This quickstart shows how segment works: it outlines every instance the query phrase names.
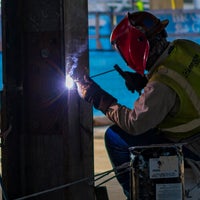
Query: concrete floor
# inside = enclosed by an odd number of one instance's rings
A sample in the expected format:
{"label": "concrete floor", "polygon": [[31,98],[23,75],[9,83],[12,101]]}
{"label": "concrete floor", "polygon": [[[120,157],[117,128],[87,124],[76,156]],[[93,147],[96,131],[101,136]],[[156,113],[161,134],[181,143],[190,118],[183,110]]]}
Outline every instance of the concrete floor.
{"label": "concrete floor", "polygon": [[[107,127],[108,126],[96,126],[94,129],[94,156],[95,174],[98,174],[112,169],[105,147],[104,142],[104,134]],[[121,187],[117,181],[116,178],[115,178],[102,185],[106,187],[107,189],[108,196],[109,200],[126,200],[126,199],[125,195],[124,195]],[[194,188],[191,192],[192,198],[189,198],[195,200],[199,199],[200,193],[199,187],[194,187],[198,185],[194,182],[195,178],[192,178],[194,175],[190,169],[189,171],[185,171],[185,178],[187,181],[186,188]],[[112,172],[110,175],[105,177],[104,179],[100,179],[100,181],[96,182],[96,185],[114,175]],[[0,186],[0,200],[2,200],[1,192],[2,194],[1,187]],[[187,198],[186,198],[186,199],[190,200]]]}
{"label": "concrete floor", "polygon": [[[95,170],[95,174],[96,174],[107,171],[112,169],[105,147],[104,142],[104,138],[103,140],[105,129],[108,127],[98,127],[94,128],[94,158]],[[117,181],[115,177],[114,179],[113,179],[102,185],[102,186],[106,186],[108,194],[109,200],[124,200],[126,199],[125,195],[124,195],[121,187]],[[106,177],[105,177],[106,179],[114,175],[113,173]],[[101,181],[99,182],[102,182],[102,180],[100,179]]]}
{"label": "concrete floor", "polygon": [[[109,160],[104,144],[104,139],[103,139],[106,127],[102,126],[95,128],[94,129],[94,160],[95,170],[95,174],[98,174],[112,169],[112,167]],[[124,200],[126,199],[125,195],[124,195],[121,187],[117,181],[115,177],[114,179],[113,179],[102,185],[102,186],[106,186],[109,199],[110,200]],[[100,179],[96,184],[98,184],[114,175],[114,173],[109,174],[111,175],[105,177],[104,179]],[[2,200],[2,190],[0,186],[0,200]],[[0,167],[1,169],[1,164]]]}

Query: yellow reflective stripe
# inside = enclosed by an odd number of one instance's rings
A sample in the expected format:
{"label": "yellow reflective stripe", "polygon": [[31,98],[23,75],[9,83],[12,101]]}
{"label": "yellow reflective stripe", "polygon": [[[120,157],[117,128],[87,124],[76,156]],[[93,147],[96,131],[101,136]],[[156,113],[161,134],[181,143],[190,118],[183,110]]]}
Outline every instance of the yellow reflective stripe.
{"label": "yellow reflective stripe", "polygon": [[199,116],[200,114],[200,99],[194,90],[191,86],[189,82],[178,73],[177,72],[170,69],[166,68],[162,66],[158,72],[158,73],[168,76],[177,82],[185,91],[193,104],[195,108],[198,112]]}
{"label": "yellow reflective stripe", "polygon": [[[193,104],[196,110],[197,110],[199,115],[200,115],[200,99],[187,80],[186,80],[178,73],[177,72],[170,69],[166,68],[162,66],[157,73],[165,75],[171,78],[177,82],[185,91]],[[165,129],[163,129],[161,130],[172,132],[187,132],[191,131],[196,128],[200,126],[200,118],[196,119],[195,119],[183,125],[181,125]]]}
{"label": "yellow reflective stripe", "polygon": [[164,129],[161,130],[166,131],[177,133],[180,132],[188,132],[200,126],[200,118],[196,119],[195,119],[185,124],[170,128]]}

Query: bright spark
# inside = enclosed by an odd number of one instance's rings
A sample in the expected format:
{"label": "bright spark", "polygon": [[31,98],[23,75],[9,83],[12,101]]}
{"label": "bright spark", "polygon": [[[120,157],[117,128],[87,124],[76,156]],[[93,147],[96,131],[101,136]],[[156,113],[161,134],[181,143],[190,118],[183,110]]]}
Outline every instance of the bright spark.
{"label": "bright spark", "polygon": [[68,89],[72,89],[74,86],[74,82],[72,78],[71,79],[70,75],[66,75],[66,80],[65,84]]}

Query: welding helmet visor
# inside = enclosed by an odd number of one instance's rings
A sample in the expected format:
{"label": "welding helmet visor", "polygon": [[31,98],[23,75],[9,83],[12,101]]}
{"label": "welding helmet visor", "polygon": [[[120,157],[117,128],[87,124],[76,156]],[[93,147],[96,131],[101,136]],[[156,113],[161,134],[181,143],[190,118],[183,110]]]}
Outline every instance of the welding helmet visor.
{"label": "welding helmet visor", "polygon": [[[127,14],[122,20],[114,29],[111,34],[110,40],[112,45],[118,50],[125,61],[129,67],[136,71],[137,73],[144,74],[149,53],[150,45],[149,46],[148,36],[150,37],[158,30],[154,28],[157,27],[157,23],[159,26],[159,30],[158,32],[163,30],[164,26],[160,26],[160,20],[158,19],[154,16],[148,13],[144,12],[137,12],[132,14],[128,13]],[[144,25],[145,24],[141,24],[146,20],[147,23]],[[149,20],[149,15],[153,18]],[[154,29],[152,32],[152,28]],[[155,25],[156,22],[156,26]]]}

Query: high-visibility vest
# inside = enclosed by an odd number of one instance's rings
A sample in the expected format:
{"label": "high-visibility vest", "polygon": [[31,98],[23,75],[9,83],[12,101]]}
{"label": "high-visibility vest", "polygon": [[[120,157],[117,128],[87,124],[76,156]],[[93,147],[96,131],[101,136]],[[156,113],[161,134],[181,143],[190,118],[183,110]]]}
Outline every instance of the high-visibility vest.
{"label": "high-visibility vest", "polygon": [[174,48],[166,59],[157,67],[150,80],[151,81],[159,81],[167,85],[173,89],[177,94],[180,100],[180,108],[178,112],[173,116],[168,115],[159,126],[162,131],[166,132],[169,136],[177,139],[181,139],[189,137],[197,133],[200,133],[200,77],[200,46],[192,41],[186,40],[176,40],[172,43]]}

